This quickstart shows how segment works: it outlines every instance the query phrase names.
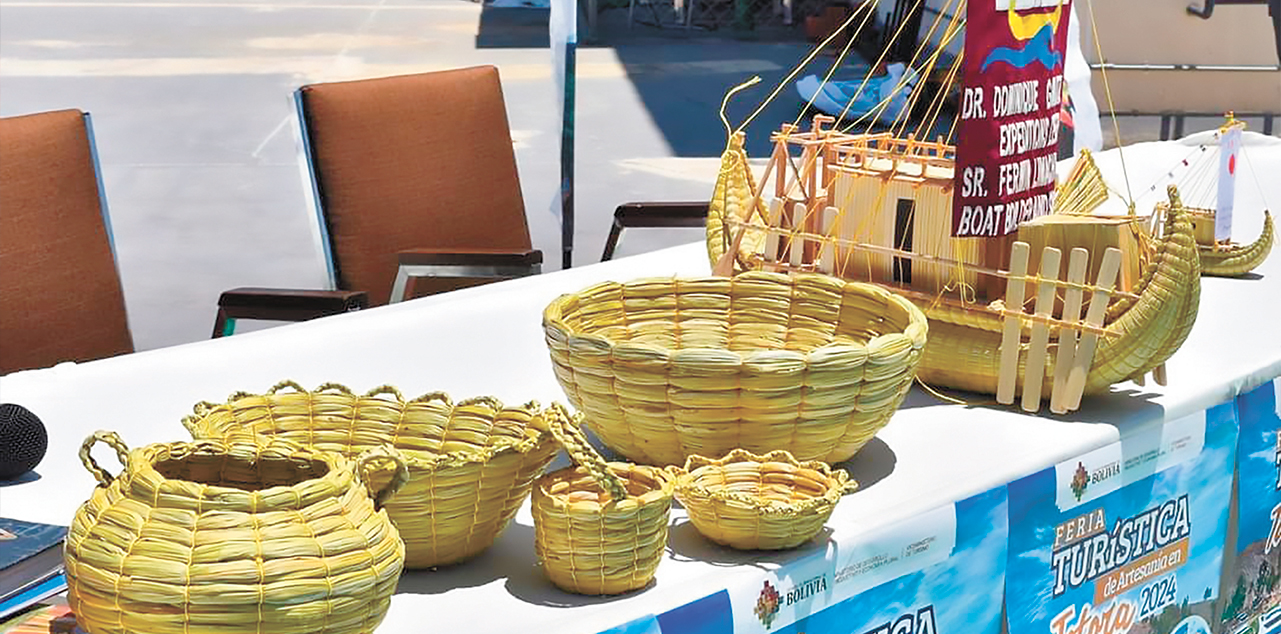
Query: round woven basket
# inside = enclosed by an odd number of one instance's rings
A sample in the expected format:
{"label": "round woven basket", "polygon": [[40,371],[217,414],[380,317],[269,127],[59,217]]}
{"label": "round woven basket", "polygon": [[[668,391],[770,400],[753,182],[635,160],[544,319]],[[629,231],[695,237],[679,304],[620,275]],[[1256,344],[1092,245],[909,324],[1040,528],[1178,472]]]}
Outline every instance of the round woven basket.
{"label": "round woven basket", "polygon": [[742,550],[773,550],[793,548],[810,540],[822,529],[842,496],[858,488],[843,469],[831,470],[826,463],[819,461],[799,462],[787,451],[775,451],[761,456],[738,448],[717,461],[695,455],[689,458],[683,469],[671,467],[678,475],[675,494],[699,532],[716,543]]}
{"label": "round woven basket", "polygon": [[642,279],[625,284],[606,282],[554,300],[544,311],[543,326],[557,377],[572,404],[585,414],[587,425],[611,448],[635,462],[676,466],[692,455],[721,456],[738,447],[761,453],[783,448],[802,460],[842,461],[853,455],[884,426],[907,394],[927,339],[926,316],[907,300],[878,287],[817,274],[792,276],[752,271],[732,278]]}
{"label": "round woven basket", "polygon": [[[69,604],[82,627],[93,634],[345,634],[370,633],[382,621],[403,568],[404,546],[381,504],[409,477],[404,461],[388,447],[370,450],[353,463],[340,456],[286,442],[260,443],[247,438],[229,442],[214,440],[153,445],[130,451],[115,433],[98,432],[84,441],[80,459],[101,484],[77,512],[67,534],[64,552]],[[114,477],[96,463],[89,451],[99,441],[113,448],[125,469]],[[372,473],[382,473],[387,487],[367,486]],[[394,471],[376,463],[393,463]]]}
{"label": "round woven basket", "polygon": [[453,403],[447,394],[433,393],[406,401],[396,389],[385,385],[360,396],[340,385],[326,383],[311,393],[286,380],[262,395],[236,393],[224,404],[201,403],[183,423],[195,438],[222,437],[246,432],[296,441],[319,449],[352,456],[372,447],[393,446],[403,455],[409,469],[409,482],[386,507],[406,544],[406,567],[418,569],[457,563],[479,554],[497,539],[528,495],[533,482],[559,451],[553,436],[531,424],[539,409],[536,402],[510,408],[493,398],[483,397]]}
{"label": "round woven basket", "polygon": [[532,506],[535,530],[535,551],[547,576],[555,585],[568,592],[589,595],[614,595],[642,588],[649,583],[664,555],[668,534],[668,523],[675,477],[661,469],[618,462],[607,463],[591,448],[582,432],[561,407],[555,404],[545,412],[547,425],[578,465],[546,474],[535,483]]}

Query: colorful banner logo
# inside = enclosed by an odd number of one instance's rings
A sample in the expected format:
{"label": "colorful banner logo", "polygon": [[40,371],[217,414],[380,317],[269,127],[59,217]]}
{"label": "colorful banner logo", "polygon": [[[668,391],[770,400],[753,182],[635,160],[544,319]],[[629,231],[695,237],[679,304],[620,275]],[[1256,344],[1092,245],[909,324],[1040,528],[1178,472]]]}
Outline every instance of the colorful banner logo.
{"label": "colorful banner logo", "polygon": [[646,616],[601,634],[1000,634],[1009,516],[1005,486],[997,488],[848,540],[830,540],[825,551],[791,562],[751,580],[661,614]]}
{"label": "colorful banner logo", "polygon": [[973,0],[968,4],[961,117],[959,125],[953,208],[952,236],[996,237],[1013,233],[1021,222],[1049,213],[1057,175],[1057,154],[1063,91],[1063,74],[1071,0]]}
{"label": "colorful banner logo", "polygon": [[1122,440],[1009,484],[1010,538],[1007,578],[1007,615],[1010,634],[1201,634],[1201,626],[1212,621],[1217,598],[1237,441],[1236,407],[1231,402],[1204,412],[1128,434]]}
{"label": "colorful banner logo", "polygon": [[[1226,555],[1222,588],[1223,604],[1216,615],[1225,634],[1274,632],[1281,634],[1281,556],[1281,435],[1277,434],[1281,423],[1281,401],[1278,397],[1278,380],[1267,383],[1238,397],[1236,402],[1240,426],[1238,454],[1237,529],[1234,549]],[[1274,609],[1272,620],[1256,618]]]}
{"label": "colorful banner logo", "polygon": [[762,625],[767,629],[771,628],[775,619],[776,619],[780,608],[780,596],[777,590],[768,579],[763,582],[763,588],[758,596],[755,613]]}

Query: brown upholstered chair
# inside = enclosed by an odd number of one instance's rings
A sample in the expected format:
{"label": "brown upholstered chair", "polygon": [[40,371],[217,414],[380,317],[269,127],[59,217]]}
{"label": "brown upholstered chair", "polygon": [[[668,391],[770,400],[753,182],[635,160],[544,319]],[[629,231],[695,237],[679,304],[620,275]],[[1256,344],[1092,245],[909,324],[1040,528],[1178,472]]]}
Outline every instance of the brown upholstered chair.
{"label": "brown upholstered chair", "polygon": [[107,208],[97,164],[89,115],[75,109],[21,116],[0,118],[0,374],[52,365],[64,361],[86,361],[134,351],[114,251]]}
{"label": "brown upholstered chair", "polygon": [[[295,94],[332,288],[366,292],[369,304],[376,306],[414,296],[541,271],[542,253],[532,248],[498,72],[493,66],[487,66],[412,75],[302,86]],[[267,293],[259,289],[256,298],[234,291],[224,295],[219,306],[241,316]],[[220,319],[215,336],[225,330]]]}

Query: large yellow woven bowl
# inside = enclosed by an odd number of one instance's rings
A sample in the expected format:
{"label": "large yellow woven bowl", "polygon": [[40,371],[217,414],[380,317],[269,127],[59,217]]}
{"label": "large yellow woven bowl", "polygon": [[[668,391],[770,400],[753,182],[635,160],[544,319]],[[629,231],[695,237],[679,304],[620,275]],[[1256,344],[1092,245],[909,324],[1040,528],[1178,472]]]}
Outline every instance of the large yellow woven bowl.
{"label": "large yellow woven bowl", "polygon": [[283,438],[352,457],[371,447],[391,445],[401,452],[409,466],[410,480],[401,492],[386,506],[406,545],[406,568],[426,568],[465,561],[486,549],[497,539],[528,495],[533,482],[559,451],[552,435],[530,424],[539,411],[536,403],[509,408],[493,398],[483,397],[455,403],[444,393],[432,393],[406,401],[396,389],[384,385],[360,396],[340,385],[326,384],[311,393],[286,380],[262,395],[236,393],[224,404],[201,403],[183,423],[195,438],[222,437],[250,431],[261,436]]}
{"label": "large yellow woven bowl", "polygon": [[589,595],[613,595],[644,588],[653,577],[664,555],[668,537],[668,523],[675,477],[663,469],[619,462],[607,463],[591,448],[582,432],[559,405],[555,404],[545,412],[547,426],[578,465],[553,472],[540,478],[535,485],[532,504],[535,532],[535,551],[547,576],[555,585],[568,592]]}
{"label": "large yellow woven bowl", "polygon": [[717,543],[742,550],[773,550],[793,548],[810,540],[821,530],[843,495],[857,488],[844,470],[831,470],[826,463],[819,461],[799,462],[786,451],[775,451],[762,456],[738,449],[718,460],[695,456],[689,457],[683,469],[671,468],[678,474],[675,495],[687,511],[691,522],[705,537]]}
{"label": "large yellow woven bowl", "polygon": [[926,316],[907,300],[878,287],[817,274],[792,276],[752,271],[732,278],[646,279],[625,283],[606,282],[554,300],[544,311],[543,326],[557,377],[572,404],[585,414],[586,423],[609,447],[636,462],[678,466],[690,455],[721,456],[738,447],[761,453],[783,448],[801,460],[842,461],[853,455],[885,425],[908,393],[927,338]]}
{"label": "large yellow woven bowl", "polygon": [[[246,437],[228,443],[216,440],[151,445],[131,452],[114,433],[99,432],[86,439],[79,456],[101,484],[77,512],[67,534],[64,555],[69,603],[82,627],[93,634],[369,634],[383,620],[403,567],[404,547],[381,503],[409,478],[404,461],[390,448],[373,449],[353,463],[338,455],[286,442],[261,443]],[[125,469],[114,477],[96,463],[89,451],[97,441],[112,446]],[[386,472],[377,462],[395,463],[388,488],[367,487],[370,471]]]}

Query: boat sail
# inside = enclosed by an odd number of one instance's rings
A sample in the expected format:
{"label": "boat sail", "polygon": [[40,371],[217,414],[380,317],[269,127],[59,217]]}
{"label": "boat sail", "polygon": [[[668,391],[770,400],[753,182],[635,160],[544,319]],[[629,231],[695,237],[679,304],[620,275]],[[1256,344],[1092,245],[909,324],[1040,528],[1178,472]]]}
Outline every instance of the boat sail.
{"label": "boat sail", "polygon": [[[718,275],[746,270],[817,271],[881,285],[912,299],[930,318],[930,336],[917,377],[928,384],[996,395],[999,402],[1012,403],[1021,392],[1023,409],[1035,412],[1048,399],[1051,411],[1061,414],[1078,408],[1083,396],[1128,379],[1141,381],[1147,372],[1164,385],[1164,363],[1184,341],[1195,320],[1200,297],[1200,270],[1191,218],[1172,187],[1158,237],[1148,241],[1128,240],[1134,221],[1097,218],[1078,213],[1070,230],[1027,231],[1043,243],[1034,253],[1022,230],[1003,237],[994,225],[1007,222],[989,212],[971,215],[972,234],[998,237],[954,237],[946,230],[958,191],[957,148],[940,137],[927,141],[950,83],[958,77],[961,59],[942,72],[937,67],[942,46],[918,65],[921,77],[944,77],[943,85],[924,109],[925,123],[909,134],[905,117],[881,131],[834,127],[839,118],[816,115],[808,132],[786,123],[771,135],[773,150],[758,182],[748,164],[743,126],[730,132],[707,217],[708,252]],[[1107,194],[1095,175],[1084,169],[1053,198],[1056,211],[1088,210]],[[945,43],[961,31],[956,12],[941,37]],[[1039,175],[1011,174],[1009,183],[1040,181]],[[1060,280],[1061,260],[1068,260],[1067,276]],[[1032,38],[1044,31],[1027,27]],[[940,21],[930,27],[929,41]]]}

